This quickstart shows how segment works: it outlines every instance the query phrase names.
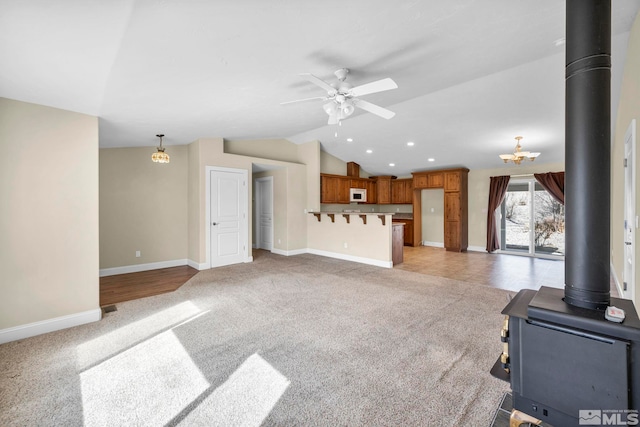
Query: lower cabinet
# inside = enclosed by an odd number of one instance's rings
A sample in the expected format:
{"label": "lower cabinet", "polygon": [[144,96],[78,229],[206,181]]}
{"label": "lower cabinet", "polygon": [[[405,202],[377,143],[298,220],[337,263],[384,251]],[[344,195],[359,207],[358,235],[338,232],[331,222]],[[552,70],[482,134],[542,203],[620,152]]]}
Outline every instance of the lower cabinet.
{"label": "lower cabinet", "polygon": [[393,223],[403,224],[403,233],[404,245],[413,246],[414,241],[413,230],[414,232],[413,219],[394,219]]}
{"label": "lower cabinet", "polygon": [[461,246],[460,225],[460,221],[445,221],[444,232],[444,245],[447,250],[459,252],[462,250]]}
{"label": "lower cabinet", "polygon": [[404,233],[404,224],[396,222],[392,223],[392,259],[393,265],[399,264],[403,262],[403,251],[404,241],[403,237]]}

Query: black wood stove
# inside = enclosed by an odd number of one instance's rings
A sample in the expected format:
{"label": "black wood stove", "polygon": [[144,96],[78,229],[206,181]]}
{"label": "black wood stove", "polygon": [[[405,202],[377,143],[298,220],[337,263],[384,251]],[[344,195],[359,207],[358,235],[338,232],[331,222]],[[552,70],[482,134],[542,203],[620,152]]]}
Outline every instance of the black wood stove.
{"label": "black wood stove", "polygon": [[[638,410],[640,406],[640,321],[632,301],[610,297],[610,146],[611,0],[566,0],[566,57],[565,200],[566,224],[565,289],[542,287],[539,291],[525,290],[518,293],[502,312],[506,317],[502,334],[505,350],[490,372],[511,383],[514,409],[557,427],[588,425],[638,425]],[[617,322],[607,314],[607,307],[616,307],[625,311],[624,321]]]}

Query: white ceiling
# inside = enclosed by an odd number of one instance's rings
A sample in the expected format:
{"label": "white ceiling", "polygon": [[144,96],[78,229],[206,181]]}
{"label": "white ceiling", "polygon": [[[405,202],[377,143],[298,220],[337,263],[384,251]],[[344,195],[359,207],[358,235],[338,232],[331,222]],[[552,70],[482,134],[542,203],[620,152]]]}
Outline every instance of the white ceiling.
{"label": "white ceiling", "polygon": [[[491,168],[503,165],[496,154],[511,152],[518,134],[525,150],[543,152],[537,162],[564,161],[564,46],[553,43],[564,36],[565,2],[556,0],[414,0],[410,1],[366,0],[227,0],[0,0],[0,96],[100,116],[100,147],[156,146],[156,133],[165,133],[165,146],[187,144],[201,137],[223,137],[227,140],[285,138],[297,143],[320,140],[324,150],[345,161],[356,161],[368,173],[407,176],[411,171],[447,167]],[[362,97],[397,113],[390,121],[360,111],[339,125],[329,125],[320,100],[281,106],[281,102],[324,95],[323,90],[297,76],[305,71],[331,82],[334,70],[344,67],[352,70],[347,79],[354,86],[387,77],[395,79],[399,89]],[[628,33],[640,7],[638,0],[613,0],[613,71],[614,107],[616,103]],[[407,140],[416,142],[413,148],[406,147]]]}

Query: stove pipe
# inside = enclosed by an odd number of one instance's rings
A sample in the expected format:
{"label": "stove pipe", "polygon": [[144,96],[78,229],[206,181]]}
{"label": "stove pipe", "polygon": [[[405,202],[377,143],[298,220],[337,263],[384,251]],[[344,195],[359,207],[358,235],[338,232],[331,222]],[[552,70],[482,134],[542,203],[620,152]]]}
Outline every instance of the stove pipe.
{"label": "stove pipe", "polygon": [[565,286],[564,301],[574,306],[604,310],[610,303],[610,153],[611,123],[610,110],[611,48],[611,0],[566,0],[566,88],[565,121],[565,207],[566,223]]}

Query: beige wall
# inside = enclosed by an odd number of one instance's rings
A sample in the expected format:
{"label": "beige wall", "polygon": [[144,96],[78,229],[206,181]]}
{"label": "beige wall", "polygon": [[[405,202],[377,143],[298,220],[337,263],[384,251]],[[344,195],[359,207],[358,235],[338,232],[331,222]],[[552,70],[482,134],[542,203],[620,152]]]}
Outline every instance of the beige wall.
{"label": "beige wall", "polygon": [[[319,143],[315,141],[298,146],[285,140],[237,141],[231,144],[238,151],[240,146],[244,155],[225,153],[226,142],[221,138],[198,139],[187,146],[166,147],[172,161],[168,164],[154,164],[150,159],[153,148],[102,149],[100,155],[101,225],[101,268],[111,268],[170,261],[188,260],[193,265],[204,268],[207,262],[206,233],[206,196],[207,181],[206,170],[207,166],[248,170],[248,206],[251,214],[253,181],[251,172],[254,164],[266,165],[275,169],[259,176],[274,176],[274,249],[288,252],[306,248],[306,218],[304,212],[309,201],[308,183],[310,170],[315,172],[315,197],[319,202]],[[296,162],[286,162],[250,156],[252,146],[261,156],[266,143],[273,158],[281,155]],[[253,240],[253,215],[249,217],[249,249]],[[141,258],[134,257],[137,250],[141,251]],[[163,234],[157,233],[162,228]]]}
{"label": "beige wall", "polygon": [[223,150],[225,153],[258,158],[289,162],[299,162],[298,145],[295,144],[285,139],[271,139],[249,140],[225,140]]}
{"label": "beige wall", "polygon": [[320,162],[321,173],[340,175],[347,175],[347,169],[346,162],[343,161],[334,156],[323,151],[321,151]]}
{"label": "beige wall", "polygon": [[298,161],[306,165],[306,179],[307,183],[306,210],[320,210],[320,184],[321,162],[321,147],[319,141],[312,141],[308,143],[298,145]]}
{"label": "beige wall", "polygon": [[[112,148],[100,150],[100,269],[142,264],[179,260],[186,260],[188,255],[188,218],[187,205],[188,150],[186,146],[168,146],[165,151],[170,155],[170,163],[162,164],[151,162],[151,156],[155,151],[154,147],[131,148]],[[136,251],[141,251],[141,256],[136,258]]]}
{"label": "beige wall", "polygon": [[422,241],[431,245],[444,247],[444,189],[421,190],[422,236]]}
{"label": "beige wall", "polygon": [[311,252],[348,259],[364,261],[382,266],[390,266],[392,253],[391,240],[391,216],[385,215],[385,226],[377,215],[367,215],[367,225],[362,220],[358,215],[351,215],[349,224],[342,215],[335,215],[335,222],[331,222],[330,218],[325,214],[321,214],[321,221],[318,221],[315,215],[307,214],[308,246]]}
{"label": "beige wall", "polygon": [[87,115],[0,98],[0,195],[2,213],[0,218],[0,269],[2,276],[0,283],[0,330],[50,319],[92,311],[99,317],[98,182],[98,118]]}
{"label": "beige wall", "polygon": [[[273,167],[272,175],[274,179],[273,187],[274,195],[274,231],[274,250],[288,252],[306,248],[306,216],[305,211],[308,199],[307,162],[314,168],[319,166],[319,150],[312,147],[318,142],[310,142],[311,146],[298,151],[298,159],[300,163],[291,163],[243,155],[229,154],[224,152],[224,142],[222,138],[209,138],[196,140],[188,147],[189,157],[189,209],[188,233],[190,237],[189,244],[189,259],[199,264],[207,263],[206,248],[206,181],[206,166],[242,169],[248,170],[249,182],[249,194],[248,207],[252,202],[251,198],[253,182],[252,171],[253,164],[267,165]],[[249,248],[252,244],[253,228],[253,218],[249,218]],[[317,180],[319,188],[319,175]]]}
{"label": "beige wall", "polygon": [[496,169],[470,170],[468,178],[468,211],[469,227],[468,242],[470,249],[484,250],[486,246],[487,214],[489,187],[490,177],[494,176],[527,174],[564,171],[564,163],[552,163],[548,164],[533,162],[518,166],[512,165],[505,165]]}
{"label": "beige wall", "polygon": [[[616,276],[619,281],[623,281],[624,249],[623,231],[624,227],[624,168],[622,167],[624,156],[624,136],[632,119],[636,119],[636,132],[640,116],[640,15],[638,15],[631,30],[623,75],[622,85],[613,141],[612,155],[611,208],[611,240],[612,262]],[[637,308],[640,301],[640,268],[636,267],[635,276],[635,294],[634,303]],[[640,174],[636,173],[636,214],[640,216]],[[636,266],[640,258],[640,252],[637,238],[638,234],[636,229],[635,238],[635,254]],[[636,171],[640,164],[638,158],[640,139],[636,133]]]}

